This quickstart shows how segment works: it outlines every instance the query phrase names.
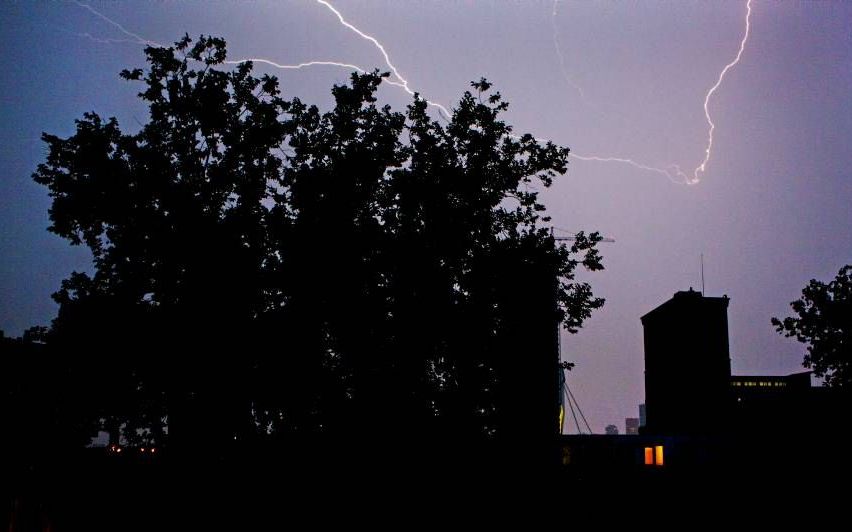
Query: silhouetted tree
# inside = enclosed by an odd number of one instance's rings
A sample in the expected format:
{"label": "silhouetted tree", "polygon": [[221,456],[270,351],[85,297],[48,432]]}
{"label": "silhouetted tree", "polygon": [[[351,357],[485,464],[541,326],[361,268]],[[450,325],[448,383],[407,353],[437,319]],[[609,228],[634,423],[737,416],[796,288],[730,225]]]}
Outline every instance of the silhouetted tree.
{"label": "silhouetted tree", "polygon": [[807,345],[807,351],[802,366],[813,369],[815,376],[824,378],[826,386],[849,388],[852,384],[852,265],[845,265],[838,273],[835,279],[827,284],[812,279],[802,291],[802,298],[790,303],[797,317],[787,317],[782,320],[775,318],[771,320],[777,331],[787,337],[795,337],[798,341]]}
{"label": "silhouetted tree", "polygon": [[248,407],[239,384],[244,365],[234,362],[252,319],[264,310],[263,279],[268,208],[264,207],[269,183],[278,177],[281,159],[272,155],[285,140],[285,124],[279,120],[289,104],[280,98],[274,77],[253,78],[247,63],[227,73],[210,68],[224,59],[224,41],[203,37],[193,45],[187,36],[171,48],[147,48],[150,70],[122,71],[123,78],[144,81],[146,89],[139,96],[149,104],[150,119],[136,135],[122,134],[115,119],[105,120],[90,112],[77,122],[77,133],[66,140],[44,134],[50,153],[33,178],[49,187],[53,201],[50,230],[77,244],[85,243],[94,255],[95,276],[74,273],[55,296],[62,308],[52,330],[57,343],[80,356],[84,374],[93,375],[92,392],[103,398],[105,417],[140,418],[139,405],[168,402],[170,435],[234,430],[238,422],[229,418],[233,410],[242,410],[247,425]]}
{"label": "silhouetted tree", "polygon": [[3,421],[4,437],[0,443],[0,465],[6,473],[23,470],[35,460],[50,457],[49,450],[57,448],[80,447],[88,442],[86,435],[96,430],[92,416],[84,415],[89,413],[88,405],[82,404],[67,377],[68,365],[39,340],[38,333],[43,329],[35,327],[26,331],[21,338],[9,338],[0,333],[0,417]]}
{"label": "silhouetted tree", "polygon": [[[50,153],[33,178],[50,189],[52,231],[93,251],[94,275],[73,273],[55,296],[61,309],[47,337],[50,343],[77,356],[76,370],[91,393],[91,414],[132,436],[142,429],[159,430],[167,416],[170,442],[230,442],[270,436],[428,431],[492,435],[510,431],[506,413],[520,408],[517,397],[504,391],[527,383],[537,354],[554,347],[557,323],[573,333],[602,301],[574,277],[576,268],[601,269],[596,233],[579,235],[570,247],[555,245],[532,181],[547,185],[567,168],[568,149],[514,134],[498,117],[508,106],[483,78],[465,93],[445,125],[429,118],[426,101],[416,96],[404,114],[376,104],[375,92],[387,74],[353,74],[349,85],[333,87],[334,107],[328,112],[280,96],[276,77],[253,77],[250,61],[224,72],[213,67],[225,61],[225,41],[202,36],[195,44],[187,36],[171,48],[146,48],[148,68],[122,72],[123,78],[142,82],[151,117],[137,134],[122,133],[116,120],[86,113],[69,139],[44,134]],[[558,394],[556,359],[545,362],[553,365],[553,394]]]}

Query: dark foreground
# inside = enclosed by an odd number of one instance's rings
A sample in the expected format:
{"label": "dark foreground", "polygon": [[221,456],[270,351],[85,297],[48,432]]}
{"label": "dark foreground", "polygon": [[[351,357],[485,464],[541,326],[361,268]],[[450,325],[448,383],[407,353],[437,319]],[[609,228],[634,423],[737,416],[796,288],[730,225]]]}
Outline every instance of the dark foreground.
{"label": "dark foreground", "polygon": [[773,447],[735,449],[723,459],[687,463],[683,444],[668,442],[681,450],[669,452],[670,463],[658,467],[628,460],[639,439],[590,437],[564,440],[561,448],[543,459],[518,459],[517,449],[455,450],[429,445],[355,447],[351,444],[307,443],[298,446],[243,449],[214,454],[200,449],[178,453],[163,449],[152,455],[133,448],[118,454],[102,449],[87,449],[32,461],[29,465],[7,460],[3,473],[3,511],[1,525],[8,532],[87,530],[252,530],[283,529],[281,525],[309,515],[313,527],[358,516],[359,520],[392,522],[390,515],[408,513],[406,529],[422,518],[520,509],[531,503],[556,510],[617,503],[668,504],[683,497],[697,508],[714,508],[722,498],[727,502],[771,500],[776,504],[799,503],[798,493],[832,492],[831,485],[849,485],[849,461],[840,442],[830,449],[810,448],[798,439],[795,446],[786,446],[782,438]]}

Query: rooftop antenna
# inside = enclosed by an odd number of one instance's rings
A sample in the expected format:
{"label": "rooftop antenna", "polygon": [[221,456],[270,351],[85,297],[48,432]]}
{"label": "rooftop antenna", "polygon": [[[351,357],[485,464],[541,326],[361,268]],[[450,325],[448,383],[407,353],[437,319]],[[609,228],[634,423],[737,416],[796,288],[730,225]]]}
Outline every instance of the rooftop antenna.
{"label": "rooftop antenna", "polygon": [[705,289],[704,272],[704,268],[703,253],[701,253],[700,256],[700,264],[701,286],[701,293],[703,297],[704,295]]}

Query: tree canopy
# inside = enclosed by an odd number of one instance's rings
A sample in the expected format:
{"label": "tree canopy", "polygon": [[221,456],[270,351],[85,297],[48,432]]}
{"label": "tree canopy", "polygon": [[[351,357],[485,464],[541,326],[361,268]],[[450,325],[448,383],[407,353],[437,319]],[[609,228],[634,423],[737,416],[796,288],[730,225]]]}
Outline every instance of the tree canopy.
{"label": "tree canopy", "polygon": [[798,341],[807,345],[807,352],[804,357],[803,367],[812,368],[815,375],[823,378],[827,386],[846,388],[852,387],[852,265],[846,265],[840,269],[835,279],[826,284],[817,280],[811,280],[803,290],[801,299],[789,303],[796,316],[787,317],[782,320],[775,318],[771,320],[777,331],[787,337],[795,337]]}
{"label": "tree canopy", "polygon": [[403,113],[377,104],[376,91],[388,73],[352,74],[350,84],[333,87],[334,107],[326,113],[296,98],[284,99],[275,76],[254,76],[251,62],[220,70],[227,55],[224,40],[203,36],[194,42],[187,36],[168,48],[146,48],[147,68],[122,71],[122,78],[139,83],[151,116],[136,134],[123,132],[116,119],[85,113],[68,139],[44,133],[49,155],[32,177],[50,190],[50,231],[92,251],[93,274],[73,272],[54,296],[61,308],[47,336],[49,344],[73,357],[70,370],[86,396],[86,414],[130,438],[171,441],[243,441],[303,434],[339,434],[388,430],[449,431],[486,437],[509,433],[522,416],[519,390],[541,395],[552,377],[552,410],[542,413],[555,419],[558,389],[555,347],[557,323],[574,333],[603,301],[574,276],[578,267],[601,269],[597,233],[581,234],[568,246],[555,243],[533,183],[547,185],[566,171],[569,149],[517,134],[499,117],[509,106],[485,79],[472,83],[444,123],[430,118],[427,102],[416,95]]}

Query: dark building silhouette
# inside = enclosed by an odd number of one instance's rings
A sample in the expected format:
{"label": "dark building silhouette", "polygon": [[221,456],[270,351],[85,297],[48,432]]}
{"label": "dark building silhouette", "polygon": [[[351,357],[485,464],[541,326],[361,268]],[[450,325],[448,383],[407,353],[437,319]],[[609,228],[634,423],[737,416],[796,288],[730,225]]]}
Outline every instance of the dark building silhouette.
{"label": "dark building silhouette", "polygon": [[788,432],[798,424],[809,432],[827,431],[837,421],[839,400],[837,390],[811,386],[810,371],[783,376],[731,376],[727,318],[728,297],[708,297],[691,290],[678,292],[670,299],[642,317],[645,336],[646,424],[643,430],[648,434],[685,436],[734,434],[747,435]]}
{"label": "dark building silhouette", "polygon": [[825,435],[835,431],[838,422],[842,419],[841,402],[841,394],[840,390],[811,386],[811,372],[807,371],[784,376],[732,376],[730,381],[732,401],[731,423],[734,430],[741,434],[806,433],[816,435]]}
{"label": "dark building silhouette", "polygon": [[583,479],[593,479],[608,475],[636,475],[657,479],[662,474],[683,479],[686,475],[720,479],[738,478],[784,480],[795,478],[825,478],[852,471],[852,458],[845,438],[839,435],[837,428],[848,416],[850,399],[844,390],[812,386],[810,371],[783,376],[731,376],[727,319],[728,297],[708,297],[691,290],[681,292],[643,316],[645,352],[646,404],[640,405],[639,436],[579,435],[562,437],[562,461],[568,474]]}
{"label": "dark building silhouette", "polygon": [[625,435],[637,435],[639,432],[640,422],[639,418],[625,418]]}
{"label": "dark building silhouette", "polygon": [[701,434],[717,432],[725,422],[726,406],[729,402],[730,360],[728,338],[727,311],[729,299],[725,297],[705,297],[697,291],[679,291],[670,299],[640,318],[644,329],[647,432],[658,434]]}

